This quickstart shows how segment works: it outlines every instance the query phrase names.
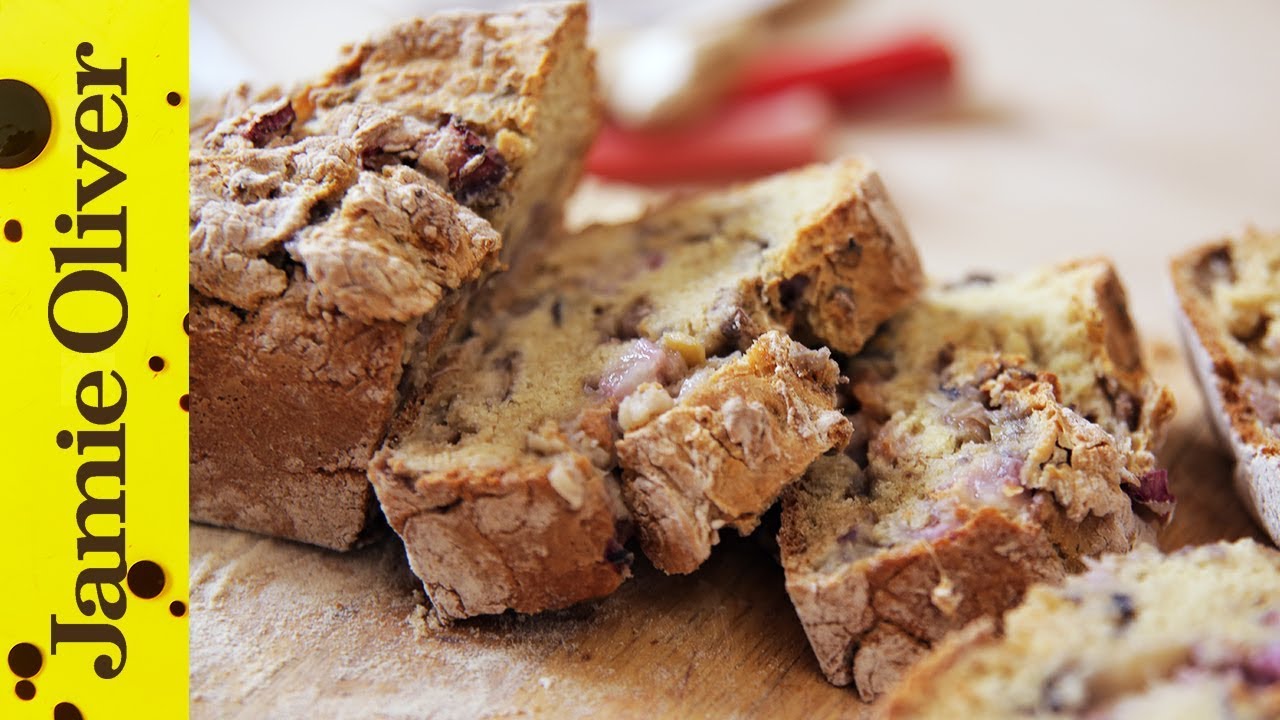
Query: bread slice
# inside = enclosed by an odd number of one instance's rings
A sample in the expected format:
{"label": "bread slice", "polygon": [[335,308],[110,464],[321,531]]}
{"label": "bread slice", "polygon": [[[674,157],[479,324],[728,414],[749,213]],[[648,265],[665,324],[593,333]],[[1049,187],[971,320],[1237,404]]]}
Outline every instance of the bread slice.
{"label": "bread slice", "polygon": [[922,301],[889,323],[846,368],[853,385],[849,408],[856,434],[846,454],[822,458],[784,496],[779,543],[789,593],[825,674],[835,685],[853,684],[868,701],[886,690],[933,643],[975,618],[994,615],[1016,604],[1027,587],[1080,568],[1084,557],[1128,550],[1155,534],[1147,520],[1171,511],[1172,500],[1154,455],[1173,410],[1172,396],[1146,375],[1120,283],[1109,262],[1099,260],[1071,263],[997,281],[985,276],[928,291]]}
{"label": "bread slice", "polygon": [[360,542],[377,513],[365,472],[412,377],[404,367],[427,364],[454,327],[475,288],[518,248],[558,223],[561,206],[580,174],[581,161],[599,123],[584,4],[534,6],[508,14],[456,13],[400,25],[375,41],[357,46],[327,79],[290,93],[234,94],[221,106],[230,116],[199,124],[191,155],[191,518],[345,550]]}
{"label": "bread slice", "polygon": [[1177,295],[1182,336],[1219,437],[1230,447],[1236,461],[1234,477],[1238,493],[1273,541],[1280,542],[1280,235],[1250,230],[1241,239],[1215,242],[1183,254],[1172,262],[1173,285]]}
{"label": "bread slice", "polygon": [[646,555],[666,572],[690,572],[706,558],[724,525],[748,533],[784,485],[794,480],[815,457],[848,439],[849,425],[834,408],[839,373],[827,350],[809,350],[786,333],[812,336],[843,350],[856,350],[880,322],[914,298],[923,282],[915,252],[877,177],[863,162],[852,159],[800,170],[741,187],[679,199],[631,224],[591,228],[561,240],[494,281],[465,341],[449,350],[373,461],[371,477],[388,521],[404,540],[411,561],[442,620],[513,609],[532,613],[612,592],[629,572],[624,543],[634,522]]}
{"label": "bread slice", "polygon": [[886,702],[884,717],[899,720],[970,718],[1280,718],[1280,553],[1247,540],[1186,548],[1165,557],[1151,547],[1090,562],[1088,572],[1068,579],[1062,586],[1039,585],[1028,592],[1024,603],[1001,618],[983,618],[947,640],[910,672]]}

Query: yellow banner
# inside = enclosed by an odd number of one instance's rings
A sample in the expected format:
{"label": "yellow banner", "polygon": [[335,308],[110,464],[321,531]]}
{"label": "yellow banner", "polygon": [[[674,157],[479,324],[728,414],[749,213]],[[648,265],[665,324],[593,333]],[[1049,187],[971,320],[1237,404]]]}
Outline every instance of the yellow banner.
{"label": "yellow banner", "polygon": [[0,3],[0,367],[0,442],[3,446],[4,499],[0,503],[1,542],[0,653],[7,658],[0,695],[0,718],[182,718],[188,713],[187,342],[187,253],[186,249],[188,86],[187,5],[179,2],[7,0]]}

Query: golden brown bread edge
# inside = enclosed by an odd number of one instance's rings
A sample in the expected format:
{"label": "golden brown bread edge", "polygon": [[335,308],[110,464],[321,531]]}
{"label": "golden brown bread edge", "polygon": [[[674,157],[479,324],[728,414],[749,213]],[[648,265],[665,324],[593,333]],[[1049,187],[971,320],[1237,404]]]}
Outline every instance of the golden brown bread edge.
{"label": "golden brown bread edge", "polygon": [[[1280,543],[1280,441],[1260,427],[1257,410],[1241,387],[1248,373],[1237,364],[1228,348],[1229,331],[1219,319],[1200,277],[1205,264],[1231,250],[1232,240],[1221,240],[1192,249],[1174,259],[1170,266],[1172,284],[1176,297],[1176,313],[1182,341],[1205,401],[1206,411],[1220,441],[1230,449],[1235,461],[1233,477],[1237,493],[1258,523],[1276,543]],[[1280,237],[1272,237],[1273,242],[1280,243]]]}
{"label": "golden brown bread edge", "polygon": [[[291,539],[340,550],[356,547],[377,530],[379,514],[367,476],[367,463],[382,440],[401,401],[408,360],[428,363],[456,326],[483,277],[445,296],[430,312],[407,323],[384,321],[364,322],[314,306],[310,281],[299,273],[283,294],[250,311],[191,290],[191,519]],[[585,42],[587,20],[585,3],[536,6],[537,20],[554,24],[538,66],[529,71],[529,96],[516,123],[541,143],[524,161],[530,170],[514,180],[517,195],[504,214],[511,236],[502,239],[504,256],[519,244],[530,244],[558,224],[563,203],[580,175],[585,152],[600,120],[600,105],[593,93],[594,66]],[[460,13],[442,17],[445,26],[465,28],[490,14]],[[357,64],[370,54],[357,46],[350,61]],[[406,28],[430,27],[430,20],[413,22]]]}

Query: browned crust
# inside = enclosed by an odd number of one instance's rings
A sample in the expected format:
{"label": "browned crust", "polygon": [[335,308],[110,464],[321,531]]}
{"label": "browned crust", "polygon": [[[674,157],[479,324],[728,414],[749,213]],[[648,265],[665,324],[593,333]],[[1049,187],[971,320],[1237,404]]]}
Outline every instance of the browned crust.
{"label": "browned crust", "polygon": [[[455,329],[475,286],[498,264],[488,256],[483,268],[458,287],[449,289],[430,312],[401,323],[372,319],[366,324],[321,306],[312,279],[296,272],[283,294],[246,311],[191,291],[192,375],[191,516],[194,520],[270,534],[343,550],[360,543],[377,511],[365,470],[399,403],[399,388],[419,382],[435,353]],[[469,13],[445,15],[400,26],[378,46],[361,46],[329,77],[329,91],[343,73],[367,76],[352,84],[351,93],[395,76],[400,58],[381,55],[394,46],[440,62],[393,81],[437,89],[435,101],[453,101],[445,110],[490,130],[516,170],[504,188],[513,198],[501,208],[505,251],[558,222],[562,203],[580,175],[585,153],[601,118],[590,52],[585,45],[587,14],[583,2],[532,7],[513,14]],[[487,87],[515,102],[489,102],[472,94],[499,79],[520,78],[519,87]],[[301,115],[310,115],[312,94],[324,91],[321,83],[293,96]],[[221,108],[227,112],[243,112],[249,101],[245,90]],[[458,50],[478,43],[491,51],[459,57]],[[399,87],[393,94],[410,107],[418,96]],[[341,104],[342,88],[328,98]],[[212,121],[197,126],[212,131]]]}
{"label": "browned crust", "polygon": [[[300,92],[301,101],[323,107],[358,95],[362,101],[386,104],[424,119],[445,114],[455,116],[490,137],[513,171],[500,186],[510,200],[480,211],[504,235],[503,260],[511,262],[539,240],[539,215],[558,225],[563,205],[582,174],[587,153],[604,116],[603,105],[597,93],[594,54],[586,45],[589,12],[585,2],[529,4],[510,13],[446,12],[400,24],[382,38],[346,48],[346,60],[323,81]],[[415,85],[437,89],[430,97],[419,98],[405,88]]]}
{"label": "browned crust", "polygon": [[925,284],[923,268],[904,224],[876,172],[868,172],[860,176],[849,175],[846,179],[851,185],[842,203],[821,214],[821,221],[803,230],[777,261],[777,277],[763,289],[772,309],[788,306],[781,296],[785,282],[794,289],[796,277],[806,279],[800,301],[792,303],[801,308],[791,332],[796,338],[813,346],[826,345],[841,353],[856,353],[881,324],[919,295]]}
{"label": "browned crust", "polygon": [[827,354],[808,350],[775,331],[760,337],[743,357],[721,369],[680,404],[623,437],[616,445],[624,473],[624,496],[636,520],[643,550],[655,566],[669,573],[690,573],[704,562],[719,539],[719,529],[727,524],[745,535],[757,526],[760,514],[771,505],[783,488],[800,476],[811,461],[833,446],[844,446],[851,434],[850,422],[834,409],[839,370]]}
{"label": "browned crust", "polygon": [[269,300],[257,311],[243,312],[192,291],[190,298],[191,365],[190,514],[194,520],[299,540],[336,549],[348,549],[360,541],[373,507],[364,469],[390,419],[396,402],[405,332],[401,323],[364,324],[338,315],[308,314],[303,284],[297,283],[281,297]]}
{"label": "browned crust", "polygon": [[947,633],[978,617],[997,615],[1017,603],[1029,585],[1039,581],[1056,581],[1065,575],[1064,562],[1040,527],[1017,523],[991,507],[979,510],[965,524],[934,543],[921,542],[854,563],[836,573],[819,573],[794,565],[794,548],[803,547],[804,538],[792,535],[796,524],[785,516],[795,512],[791,496],[784,499],[784,527],[779,539],[787,572],[787,589],[824,672],[835,685],[855,683],[862,698],[869,701],[889,688],[909,666]]}
{"label": "browned crust", "polygon": [[1227,345],[1228,330],[1220,321],[1198,276],[1200,269],[1213,256],[1231,251],[1231,240],[1222,240],[1195,248],[1175,258],[1170,267],[1172,283],[1178,302],[1178,319],[1185,350],[1190,358],[1206,404],[1206,408],[1221,441],[1230,447],[1236,461],[1234,476],[1237,491],[1255,517],[1275,542],[1280,543],[1280,443],[1260,426],[1257,413],[1241,386],[1248,372],[1235,362]]}
{"label": "browned crust", "polygon": [[445,621],[512,610],[529,613],[563,607],[611,593],[630,574],[628,563],[610,554],[622,551],[606,481],[581,454],[571,459],[584,482],[581,497],[569,499],[557,491],[549,477],[554,467],[549,463],[529,463],[481,473],[459,470],[421,474],[405,468],[394,453],[382,452],[375,458],[369,472],[390,525],[403,538],[411,565],[423,582],[437,616]]}

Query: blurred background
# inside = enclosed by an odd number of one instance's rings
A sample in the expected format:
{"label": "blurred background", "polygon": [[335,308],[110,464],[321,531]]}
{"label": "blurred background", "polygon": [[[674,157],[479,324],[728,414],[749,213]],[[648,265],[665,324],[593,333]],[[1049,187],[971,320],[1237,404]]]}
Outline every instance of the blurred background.
{"label": "blurred background", "polygon": [[[1167,258],[1179,250],[1253,225],[1280,230],[1280,42],[1280,3],[1256,0],[1209,3],[1182,0],[1018,2],[1014,0],[850,0],[620,0],[592,3],[593,28],[611,119],[589,161],[593,175],[572,208],[575,219],[625,216],[662,188],[743,177],[848,152],[873,158],[904,216],[931,275],[944,280],[975,270],[1005,272],[1086,255],[1106,254],[1116,261],[1127,284],[1140,331],[1150,340],[1175,337],[1166,278]],[[394,21],[451,7],[496,8],[518,4],[485,0],[391,0],[284,2],[196,0],[192,3],[192,93],[198,102],[248,80],[256,85],[291,84],[326,70],[345,43],[361,39]]]}

